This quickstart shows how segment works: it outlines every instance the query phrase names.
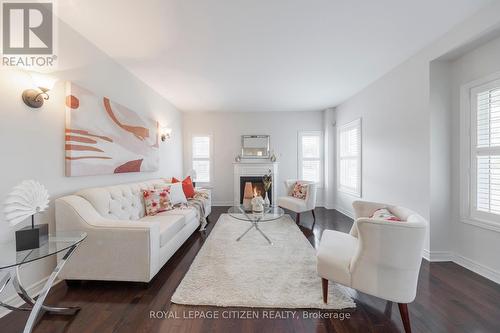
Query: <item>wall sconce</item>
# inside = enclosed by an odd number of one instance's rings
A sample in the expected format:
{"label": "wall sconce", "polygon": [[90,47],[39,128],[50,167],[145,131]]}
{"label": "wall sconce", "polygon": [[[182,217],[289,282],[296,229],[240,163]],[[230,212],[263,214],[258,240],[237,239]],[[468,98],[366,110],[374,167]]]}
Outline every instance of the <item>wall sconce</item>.
{"label": "wall sconce", "polygon": [[171,138],[172,128],[162,127],[160,132],[161,136],[161,141],[164,142],[167,140],[165,139],[169,139]]}
{"label": "wall sconce", "polygon": [[44,101],[49,99],[48,91],[53,88],[54,85],[57,80],[56,78],[50,76],[37,73],[30,73],[35,87],[35,89],[28,89],[24,90],[22,94],[22,98],[25,104],[30,107],[35,108],[40,108],[44,103]]}

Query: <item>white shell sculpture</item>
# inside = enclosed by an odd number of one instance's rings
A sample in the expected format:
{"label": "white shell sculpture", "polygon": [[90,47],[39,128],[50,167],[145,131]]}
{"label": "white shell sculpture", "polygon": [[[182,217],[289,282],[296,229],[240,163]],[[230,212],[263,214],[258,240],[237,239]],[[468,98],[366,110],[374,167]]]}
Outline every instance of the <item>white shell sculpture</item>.
{"label": "white shell sculpture", "polygon": [[23,221],[32,215],[43,211],[47,209],[49,202],[49,196],[45,187],[38,182],[33,180],[26,180],[14,187],[14,188],[7,198],[4,204],[4,211],[5,219],[13,226]]}

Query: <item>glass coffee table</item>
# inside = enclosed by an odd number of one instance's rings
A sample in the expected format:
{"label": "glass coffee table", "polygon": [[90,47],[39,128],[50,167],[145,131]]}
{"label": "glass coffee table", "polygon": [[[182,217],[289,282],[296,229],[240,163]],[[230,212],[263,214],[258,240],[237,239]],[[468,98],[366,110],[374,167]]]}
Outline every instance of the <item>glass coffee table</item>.
{"label": "glass coffee table", "polygon": [[[24,329],[23,333],[30,333],[44,312],[65,315],[74,315],[81,309],[77,307],[57,307],[45,305],[44,301],[57,276],[69,258],[79,245],[84,241],[87,236],[85,232],[74,231],[76,232],[67,231],[47,236],[49,240],[38,248],[24,251],[16,251],[15,242],[0,244],[0,273],[5,272],[4,276],[0,278],[0,296],[6,288],[8,283],[11,282],[16,292],[21,299],[25,301],[27,305],[22,307],[17,307],[7,304],[3,301],[0,301],[0,306],[10,310],[29,311],[30,314]],[[29,296],[24,287],[22,286],[20,276],[20,267],[28,263],[40,260],[47,257],[60,254],[59,260],[55,268],[45,283],[43,288],[36,299]]]}
{"label": "glass coffee table", "polygon": [[272,242],[263,231],[259,228],[259,224],[267,222],[274,221],[280,218],[284,215],[284,210],[278,206],[274,206],[264,207],[263,212],[255,212],[249,211],[244,209],[242,205],[230,207],[227,213],[234,218],[251,223],[251,226],[240,236],[235,241],[240,241],[250,230],[254,228],[272,245]]}

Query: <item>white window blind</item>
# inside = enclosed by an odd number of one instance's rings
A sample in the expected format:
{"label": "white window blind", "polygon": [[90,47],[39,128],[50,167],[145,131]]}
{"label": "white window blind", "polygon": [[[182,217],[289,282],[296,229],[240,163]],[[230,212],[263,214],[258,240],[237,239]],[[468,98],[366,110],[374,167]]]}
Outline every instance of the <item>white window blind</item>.
{"label": "white window blind", "polygon": [[210,136],[192,136],[192,168],[196,173],[196,177],[195,181],[202,183],[209,183],[211,180],[211,140]]}
{"label": "white window blind", "polygon": [[339,127],[338,135],[338,190],[359,196],[361,196],[361,118]]}
{"label": "white window blind", "polygon": [[472,173],[471,177],[472,191],[472,213],[477,217],[489,219],[492,215],[500,215],[500,81],[494,81],[471,90],[471,99],[473,132],[471,136],[472,140],[471,148],[471,169]]}
{"label": "white window blind", "polygon": [[299,141],[298,150],[299,156],[298,163],[300,180],[313,181],[321,185],[323,180],[323,135],[321,131],[311,131],[309,132],[299,132]]}

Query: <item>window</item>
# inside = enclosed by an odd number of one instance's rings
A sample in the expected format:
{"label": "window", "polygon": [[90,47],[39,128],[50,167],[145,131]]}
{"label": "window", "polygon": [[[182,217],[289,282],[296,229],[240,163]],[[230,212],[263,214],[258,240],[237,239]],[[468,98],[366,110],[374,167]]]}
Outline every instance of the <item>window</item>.
{"label": "window", "polygon": [[339,127],[338,133],[338,189],[343,192],[358,196],[361,196],[361,119],[358,119]]}
{"label": "window", "polygon": [[299,132],[298,153],[298,172],[300,180],[312,181],[316,182],[320,186],[322,185],[323,177],[323,135],[321,131],[313,131],[309,132]]}
{"label": "window", "polygon": [[471,217],[486,220],[500,222],[500,80],[495,80],[470,89],[471,142],[470,147],[470,168],[471,172],[470,176],[471,192],[470,209]]}
{"label": "window", "polygon": [[210,183],[211,181],[211,137],[207,135],[203,136],[192,136],[192,168],[196,173],[195,181],[199,183]]}

